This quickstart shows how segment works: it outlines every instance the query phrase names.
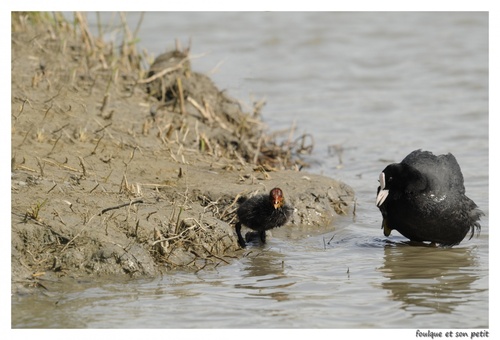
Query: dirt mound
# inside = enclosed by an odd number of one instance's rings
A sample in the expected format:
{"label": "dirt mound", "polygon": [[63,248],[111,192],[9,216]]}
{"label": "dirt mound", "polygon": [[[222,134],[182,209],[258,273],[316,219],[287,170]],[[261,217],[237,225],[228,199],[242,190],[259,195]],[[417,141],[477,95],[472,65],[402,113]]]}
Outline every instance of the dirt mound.
{"label": "dirt mound", "polygon": [[217,88],[209,78],[192,70],[187,51],[176,50],[162,55],[146,70],[141,68],[145,57],[137,53],[133,44],[124,41],[119,48],[91,35],[81,14],[76,15],[76,29],[57,14],[47,17],[38,13],[13,13],[12,18],[12,270],[13,292],[24,286],[44,286],[54,278],[108,275],[151,276],[166,270],[180,267],[198,270],[223,264],[243,254],[237,243],[233,225],[238,195],[267,191],[274,186],[280,186],[296,210],[288,231],[329,226],[338,214],[345,214],[353,199],[353,190],[336,180],[297,171],[305,165],[297,155],[306,148],[300,140],[278,143],[272,134],[267,134],[258,114],[258,107],[251,113],[243,112],[239,103]]}

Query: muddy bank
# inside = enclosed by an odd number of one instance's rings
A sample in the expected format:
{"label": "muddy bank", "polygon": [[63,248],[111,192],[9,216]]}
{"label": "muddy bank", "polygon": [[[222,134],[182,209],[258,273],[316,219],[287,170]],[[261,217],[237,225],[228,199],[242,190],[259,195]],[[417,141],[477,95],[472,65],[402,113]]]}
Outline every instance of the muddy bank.
{"label": "muddy bank", "polygon": [[279,141],[275,135],[268,132],[260,118],[258,105],[246,113],[238,101],[218,89],[208,77],[193,70],[188,51],[178,50],[162,56],[155,63],[136,51],[134,45],[125,42],[115,45],[106,43],[89,33],[83,16],[77,16],[75,28],[56,16],[12,13],[12,110],[11,129],[12,147],[11,178],[12,208],[12,289],[14,293],[26,287],[43,287],[60,278],[84,278],[108,275],[151,276],[176,268],[202,269],[225,264],[246,253],[238,246],[234,229],[236,201],[239,196],[267,192],[276,185],[282,188],[289,203],[296,208],[292,221],[280,230],[285,237],[293,237],[296,230],[333,230],[336,216],[347,214],[352,207],[354,193],[350,187],[333,179],[306,173],[307,164],[300,159],[300,154],[312,150],[304,135]]}

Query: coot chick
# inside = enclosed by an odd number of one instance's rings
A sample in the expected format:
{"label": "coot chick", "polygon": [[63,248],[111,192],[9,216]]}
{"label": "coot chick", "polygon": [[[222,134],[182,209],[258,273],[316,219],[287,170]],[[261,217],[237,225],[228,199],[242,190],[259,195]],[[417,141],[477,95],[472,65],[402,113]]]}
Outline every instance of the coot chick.
{"label": "coot chick", "polygon": [[280,188],[273,188],[269,194],[263,194],[254,196],[250,198],[243,197],[238,200],[239,206],[236,212],[238,217],[238,221],[235,226],[239,245],[243,248],[247,245],[241,234],[241,226],[244,225],[249,228],[256,231],[262,243],[265,243],[266,236],[265,231],[282,226],[290,219],[294,209],[289,205],[285,203],[283,193]]}
{"label": "coot chick", "polygon": [[382,226],[385,236],[389,236],[393,228],[412,241],[424,242],[428,241],[445,246],[451,246],[459,244],[470,230],[472,239],[475,229],[479,232],[481,227],[478,221],[483,214],[472,200],[465,195],[464,179],[460,167],[452,153],[437,156],[427,151],[416,150],[412,152],[399,163],[388,165],[379,176],[380,185],[377,191],[376,205],[380,208],[383,219]]}

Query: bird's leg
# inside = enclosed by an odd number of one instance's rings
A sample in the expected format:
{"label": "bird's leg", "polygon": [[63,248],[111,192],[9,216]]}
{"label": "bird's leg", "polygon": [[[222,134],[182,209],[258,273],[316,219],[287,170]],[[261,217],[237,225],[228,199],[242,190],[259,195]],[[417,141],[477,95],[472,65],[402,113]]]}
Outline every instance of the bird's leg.
{"label": "bird's leg", "polygon": [[266,244],[266,235],[265,231],[261,231],[259,233],[260,239],[264,245],[265,242]]}
{"label": "bird's leg", "polygon": [[241,234],[241,223],[238,221],[235,226],[235,229],[237,234],[238,240],[238,244],[243,248],[245,248],[246,244],[244,239],[243,238]]}

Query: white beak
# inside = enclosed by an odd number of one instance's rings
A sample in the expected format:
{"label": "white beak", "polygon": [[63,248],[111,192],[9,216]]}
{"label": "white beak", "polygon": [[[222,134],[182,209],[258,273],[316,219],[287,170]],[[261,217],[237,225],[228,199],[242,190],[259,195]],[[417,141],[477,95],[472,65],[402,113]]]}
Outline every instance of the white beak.
{"label": "white beak", "polygon": [[384,172],[382,172],[379,177],[380,186],[380,190],[377,196],[376,201],[376,206],[379,207],[384,202],[387,197],[389,193],[389,190],[385,189],[385,176]]}

